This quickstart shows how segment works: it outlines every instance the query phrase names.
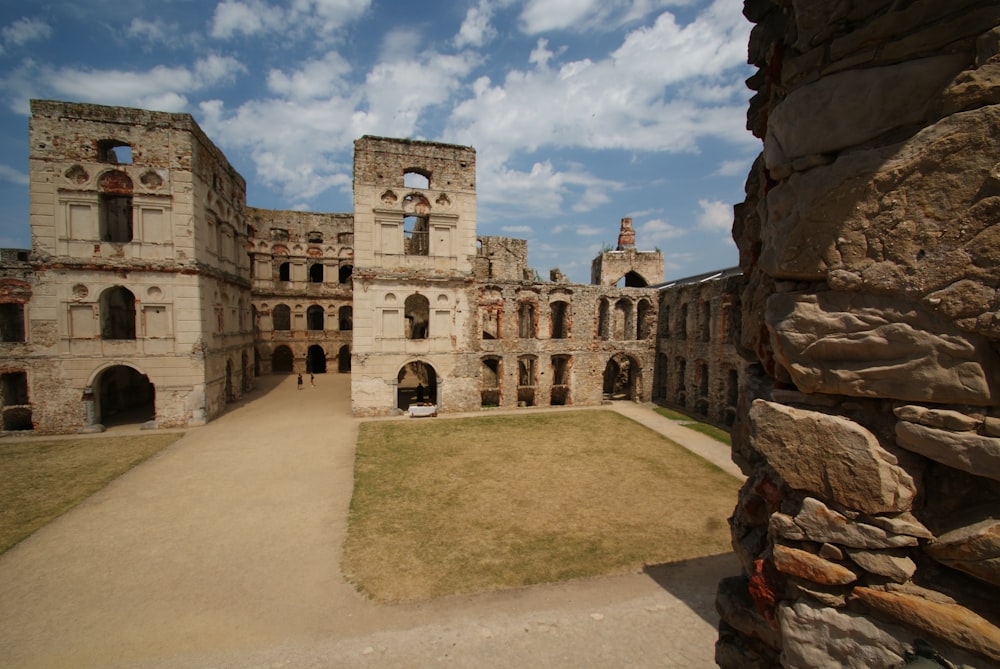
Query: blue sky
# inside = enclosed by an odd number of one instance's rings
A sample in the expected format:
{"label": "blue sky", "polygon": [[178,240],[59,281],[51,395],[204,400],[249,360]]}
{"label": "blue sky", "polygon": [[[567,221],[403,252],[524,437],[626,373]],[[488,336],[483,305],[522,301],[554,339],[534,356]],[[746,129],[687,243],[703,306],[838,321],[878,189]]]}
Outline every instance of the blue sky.
{"label": "blue sky", "polygon": [[478,234],[521,237],[529,241],[529,264],[545,278],[557,266],[574,282],[589,283],[590,260],[604,247],[615,245],[621,217],[632,216],[639,250],[661,249],[665,256],[665,278],[673,279],[734,265],[738,257],[730,235],[733,204],[742,200],[745,176],[761,145],[744,129],[750,69],[745,63],[750,24],[741,16],[742,0],[503,0],[463,2],[352,0],[129,0],[37,0],[32,3],[2,2],[0,23],[0,246],[28,247],[28,100],[36,98],[79,101],[190,113],[246,179],[250,206],[349,213],[353,140],[365,134],[430,140],[474,146],[478,154]]}

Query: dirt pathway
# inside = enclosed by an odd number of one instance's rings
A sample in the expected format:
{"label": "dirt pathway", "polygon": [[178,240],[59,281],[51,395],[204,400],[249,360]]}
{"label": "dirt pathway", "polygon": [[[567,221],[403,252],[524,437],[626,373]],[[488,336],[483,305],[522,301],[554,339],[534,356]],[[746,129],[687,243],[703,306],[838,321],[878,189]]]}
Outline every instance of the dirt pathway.
{"label": "dirt pathway", "polygon": [[294,377],[263,377],[248,398],[208,426],[188,431],[183,438],[0,557],[0,667],[242,667],[418,667],[442,664],[460,667],[509,666],[592,667],[711,667],[716,635],[713,602],[717,580],[739,570],[733,555],[719,556],[634,574],[395,606],[373,605],[342,580],[338,567],[352,485],[354,446],[359,421],[349,416],[349,378],[340,374],[317,375],[317,387],[296,390]]}

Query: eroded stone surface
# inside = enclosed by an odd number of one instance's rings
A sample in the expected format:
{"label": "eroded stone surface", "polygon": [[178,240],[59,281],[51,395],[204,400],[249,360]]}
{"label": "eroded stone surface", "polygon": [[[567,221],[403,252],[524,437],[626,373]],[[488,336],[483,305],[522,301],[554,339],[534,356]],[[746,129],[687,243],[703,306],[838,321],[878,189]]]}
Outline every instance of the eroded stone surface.
{"label": "eroded stone surface", "polygon": [[918,544],[916,537],[903,534],[891,534],[880,528],[861,522],[851,520],[842,514],[830,509],[819,500],[807,497],[803,501],[801,511],[793,518],[777,512],[771,516],[771,528],[774,533],[787,539],[798,540],[806,539],[817,542],[825,542],[852,548],[882,549],[914,546]]}
{"label": "eroded stone surface", "polygon": [[772,336],[776,360],[790,373],[796,385],[803,391],[866,397],[882,397],[910,401],[988,405],[996,399],[993,379],[1000,377],[1000,361],[986,340],[938,320],[919,306],[893,297],[828,291],[816,294],[775,294],[768,300],[766,321]]}
{"label": "eroded stone surface", "polygon": [[886,577],[896,582],[902,583],[911,578],[916,570],[916,565],[911,558],[898,552],[880,551],[874,551],[847,549],[848,556],[859,566],[866,571]]}
{"label": "eroded stone surface", "polygon": [[896,426],[897,443],[904,448],[918,453],[943,464],[980,476],[1000,481],[1000,438],[993,438],[967,432],[954,432],[901,421]]}
{"label": "eroded stone surface", "polygon": [[[912,478],[901,468],[897,466],[895,457],[880,446],[876,437],[863,427],[845,418],[792,408],[762,400],[754,400],[750,412],[752,445],[768,458],[769,463],[791,487],[804,490],[847,507],[871,513],[902,511],[909,509],[915,490]],[[840,444],[840,451],[832,452],[827,446],[832,441]]]}
{"label": "eroded stone surface", "polygon": [[996,661],[1000,661],[1000,629],[972,611],[959,605],[937,602],[900,592],[889,592],[858,586],[853,591],[855,597],[883,615],[916,628],[965,650]]}
{"label": "eroded stone surface", "polygon": [[874,622],[862,616],[827,607],[818,607],[801,600],[790,605],[784,604],[778,609],[783,643],[782,666],[791,669],[813,669],[817,667],[840,667],[856,669],[900,666],[908,649],[903,643]]}
{"label": "eroded stone surface", "polygon": [[926,547],[927,554],[941,563],[963,571],[994,585],[1000,586],[1000,521],[994,516],[944,533]]}
{"label": "eroded stone surface", "polygon": [[824,585],[845,585],[857,581],[857,574],[845,567],[803,550],[778,544],[774,546],[773,552],[774,564],[779,571],[786,574]]}

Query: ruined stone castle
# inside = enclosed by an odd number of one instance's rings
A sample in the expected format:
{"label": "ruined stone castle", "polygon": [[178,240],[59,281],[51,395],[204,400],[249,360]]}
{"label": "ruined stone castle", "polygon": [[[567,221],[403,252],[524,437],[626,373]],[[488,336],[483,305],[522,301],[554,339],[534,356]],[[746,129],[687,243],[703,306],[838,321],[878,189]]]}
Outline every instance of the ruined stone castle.
{"label": "ruined stone castle", "polygon": [[[3,328],[0,397],[4,431],[72,432],[129,420],[155,427],[200,425],[252,387],[254,376],[273,373],[350,373],[352,408],[356,415],[384,415],[427,404],[444,413],[494,407],[596,405],[608,398],[665,399],[723,425],[734,422],[740,368],[730,334],[732,286],[703,278],[688,283],[683,307],[663,288],[663,254],[637,250],[630,218],[621,220],[618,246],[593,260],[591,285],[569,284],[557,269],[543,282],[528,266],[525,240],[476,235],[476,154],[471,147],[365,136],[354,143],[354,212],[333,214],[248,208],[244,181],[189,115],[36,99],[31,105],[30,140],[31,251],[8,250],[0,269],[0,322]],[[661,299],[669,302],[670,328],[658,321]]]}

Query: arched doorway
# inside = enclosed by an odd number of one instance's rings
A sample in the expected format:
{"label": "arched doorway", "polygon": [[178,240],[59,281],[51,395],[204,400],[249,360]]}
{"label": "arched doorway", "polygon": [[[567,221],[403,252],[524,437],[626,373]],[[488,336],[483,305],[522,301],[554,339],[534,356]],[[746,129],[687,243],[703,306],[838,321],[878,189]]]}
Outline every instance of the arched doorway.
{"label": "arched doorway", "polygon": [[325,350],[319,345],[312,345],[308,348],[306,363],[308,372],[315,374],[324,374],[327,370],[327,364]]}
{"label": "arched doorway", "polygon": [[351,370],[351,353],[350,346],[345,345],[340,348],[338,355],[338,372],[343,373],[349,373]]}
{"label": "arched doorway", "polygon": [[100,423],[106,426],[142,423],[155,419],[155,388],[148,378],[133,368],[125,365],[116,365],[103,370],[96,378],[93,384],[94,394],[97,401],[97,414]]}
{"label": "arched doorway", "polygon": [[294,358],[291,349],[287,346],[282,345],[277,347],[272,354],[272,373],[289,373],[293,371]]}
{"label": "arched doorway", "polygon": [[396,408],[403,410],[408,409],[410,405],[422,402],[437,403],[437,375],[432,365],[419,361],[405,364],[400,370],[397,376],[397,387]]}
{"label": "arched doorway", "polygon": [[640,390],[641,368],[635,359],[623,353],[617,353],[609,359],[604,372],[603,392],[607,399],[624,399],[636,401],[640,399]]}

